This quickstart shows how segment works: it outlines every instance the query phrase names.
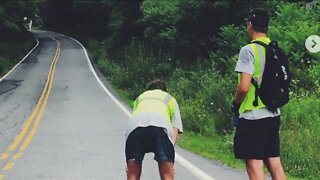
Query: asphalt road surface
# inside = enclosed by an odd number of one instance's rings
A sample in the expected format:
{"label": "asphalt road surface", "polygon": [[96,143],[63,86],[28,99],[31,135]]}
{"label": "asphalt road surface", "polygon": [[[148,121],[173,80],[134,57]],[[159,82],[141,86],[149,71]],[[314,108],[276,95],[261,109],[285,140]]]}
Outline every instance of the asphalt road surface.
{"label": "asphalt road surface", "polygon": [[[34,32],[38,43],[28,56],[8,74],[0,80],[0,179],[17,180],[56,179],[66,180],[73,179],[78,180],[89,179],[126,180],[124,148],[125,142],[124,134],[130,111],[110,93],[110,88],[106,88],[104,78],[99,76],[92,67],[85,51],[81,44],[75,40],[62,35],[50,32]],[[176,146],[175,178],[179,180],[205,179],[210,180],[236,180],[247,179],[245,172],[226,167],[193,154]],[[152,154],[148,154],[144,160],[141,179],[146,180],[160,179],[156,163],[153,159]]]}

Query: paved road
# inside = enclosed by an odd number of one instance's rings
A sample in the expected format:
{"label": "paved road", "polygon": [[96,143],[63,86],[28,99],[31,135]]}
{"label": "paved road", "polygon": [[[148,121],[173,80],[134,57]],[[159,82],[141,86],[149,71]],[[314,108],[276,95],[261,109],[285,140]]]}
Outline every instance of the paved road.
{"label": "paved road", "polygon": [[[49,32],[34,32],[39,43],[28,57],[0,82],[0,179],[17,180],[56,179],[100,179],[117,180],[125,179],[124,134],[129,112],[125,106],[108,94],[109,90],[103,87],[104,81],[98,83],[98,79],[89,63],[85,52],[82,46],[74,40],[65,36]],[[243,171],[234,170],[214,163],[177,147],[176,180],[211,179],[220,180],[227,179],[248,179]],[[157,167],[150,154],[145,157],[141,180],[159,179]]]}

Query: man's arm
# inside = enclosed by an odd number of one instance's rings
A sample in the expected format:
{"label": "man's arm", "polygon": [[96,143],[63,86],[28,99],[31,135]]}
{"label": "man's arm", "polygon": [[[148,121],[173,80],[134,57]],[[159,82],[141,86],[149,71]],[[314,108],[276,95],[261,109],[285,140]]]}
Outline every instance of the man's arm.
{"label": "man's arm", "polygon": [[242,72],[240,78],[240,82],[237,88],[235,97],[234,102],[235,103],[239,105],[240,105],[245,98],[250,88],[251,83],[252,75]]}
{"label": "man's arm", "polygon": [[173,129],[174,137],[173,142],[174,140],[174,143],[175,145],[179,136],[179,129],[174,127]]}
{"label": "man's arm", "polygon": [[254,57],[253,52],[250,46],[247,45],[242,48],[241,49],[239,53],[239,59],[236,66],[235,71],[239,73],[241,73],[240,76],[240,81],[237,88],[235,97],[232,103],[231,108],[232,111],[237,114],[239,113],[239,109],[241,104],[245,98],[250,88],[251,80],[252,79],[252,75],[254,72]]}
{"label": "man's arm", "polygon": [[173,136],[173,139],[175,145],[177,141],[180,133],[184,132],[183,131],[181,116],[179,106],[176,101],[175,103],[175,110],[172,117],[170,118],[172,118],[173,134],[174,138]]}

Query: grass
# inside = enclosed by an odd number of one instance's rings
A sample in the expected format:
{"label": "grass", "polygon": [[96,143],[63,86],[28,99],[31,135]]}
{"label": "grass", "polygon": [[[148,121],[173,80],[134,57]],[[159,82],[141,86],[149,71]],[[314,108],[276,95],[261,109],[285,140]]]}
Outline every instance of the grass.
{"label": "grass", "polygon": [[[210,160],[218,161],[218,162],[226,165],[233,168],[242,169],[245,171],[245,165],[243,161],[242,160],[238,160],[234,158],[233,150],[232,149],[233,145],[232,141],[232,137],[229,135],[225,137],[218,136],[212,137],[207,137],[194,133],[190,131],[185,131],[181,136],[179,140],[178,141],[178,145],[183,148]],[[288,175],[287,178],[289,180],[299,180],[302,178],[291,177],[293,176]]]}
{"label": "grass", "polygon": [[128,92],[120,89],[116,89],[116,91],[118,95],[118,96],[122,102],[128,106],[130,108],[132,108],[134,100],[127,98],[128,96]]}
{"label": "grass", "polygon": [[233,142],[231,136],[225,137],[217,136],[211,137],[207,137],[194,133],[190,131],[185,131],[181,136],[178,142],[178,145],[183,148],[209,159],[212,160],[218,161],[224,164],[234,168],[246,168],[241,160],[236,160],[234,157],[232,147],[233,149]]}

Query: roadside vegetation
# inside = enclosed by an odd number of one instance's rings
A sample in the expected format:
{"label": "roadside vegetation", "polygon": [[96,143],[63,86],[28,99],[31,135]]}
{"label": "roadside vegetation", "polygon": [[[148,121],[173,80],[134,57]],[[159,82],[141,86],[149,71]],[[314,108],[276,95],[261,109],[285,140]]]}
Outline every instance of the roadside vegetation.
{"label": "roadside vegetation", "polygon": [[[145,89],[147,82],[154,78],[160,78],[166,80],[169,85],[169,90],[177,99],[180,104],[185,128],[188,132],[181,139],[178,145],[211,159],[215,159],[234,167],[243,167],[242,162],[233,159],[233,138],[232,115],[229,109],[236,85],[236,75],[234,69],[240,47],[249,42],[246,37],[245,22],[232,23],[228,21],[222,23],[220,28],[214,33],[205,37],[196,37],[203,35],[205,26],[216,21],[201,19],[201,14],[207,6],[199,4],[192,6],[177,2],[170,2],[156,3],[152,1],[144,1],[141,6],[142,16],[136,21],[147,24],[143,38],[134,38],[121,47],[110,45],[113,40],[112,36],[101,41],[91,40],[87,43],[92,58],[116,88],[126,92],[125,97],[132,100]],[[312,54],[307,51],[304,46],[305,39],[310,35],[320,33],[319,16],[315,15],[320,9],[314,9],[303,4],[281,3],[269,4],[274,10],[269,34],[272,39],[278,40],[290,58],[290,67],[294,77],[291,88],[291,102],[282,109],[281,143],[284,166],[288,175],[302,179],[318,179],[320,175],[320,159],[318,155],[320,151],[319,141],[320,135],[319,131],[320,125],[319,75],[320,71],[320,54]],[[177,27],[182,22],[191,24],[183,28]],[[203,20],[203,27],[196,24]],[[178,13],[185,16],[179,17]],[[196,14],[186,14],[191,12]]]}
{"label": "roadside vegetation", "polygon": [[183,147],[208,158],[217,160],[234,167],[243,167],[242,162],[235,160],[233,156],[233,136],[232,115],[229,109],[236,86],[236,74],[234,70],[240,48],[248,43],[245,20],[249,10],[258,7],[268,9],[272,17],[269,35],[273,40],[277,40],[290,58],[290,69],[293,74],[293,80],[291,86],[291,102],[282,109],[281,143],[283,163],[287,174],[298,179],[320,179],[320,130],[320,78],[320,53],[312,54],[307,51],[304,44],[307,37],[314,34],[320,35],[320,0],[304,1],[300,0],[290,1],[272,0],[266,1],[256,1],[252,0],[242,1],[221,0],[215,1],[182,0],[168,1],[143,0],[135,1],[58,1],[48,0],[39,4],[39,13],[42,18],[44,28],[64,33],[77,38],[87,46],[91,58],[106,76],[113,86],[127,102],[133,101],[146,87],[148,82],[155,78],[165,79],[169,87],[169,92],[176,97],[181,108],[183,122],[186,133],[180,140],[179,145]]}
{"label": "roadside vegetation", "polygon": [[0,4],[0,78],[6,73],[18,62],[22,59],[25,55],[36,43],[36,42],[31,33],[27,31],[25,26],[27,20],[24,19],[24,17],[30,17],[32,13],[32,7],[28,7],[28,5],[22,1],[1,1]]}

